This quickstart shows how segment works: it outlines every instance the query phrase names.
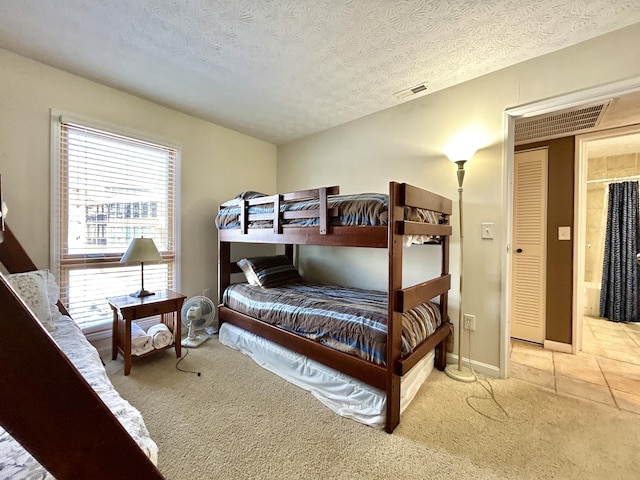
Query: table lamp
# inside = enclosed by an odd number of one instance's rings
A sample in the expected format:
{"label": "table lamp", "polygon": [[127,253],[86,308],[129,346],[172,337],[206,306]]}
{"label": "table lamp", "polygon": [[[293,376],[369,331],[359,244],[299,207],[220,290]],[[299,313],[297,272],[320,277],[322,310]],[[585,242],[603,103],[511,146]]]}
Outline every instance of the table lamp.
{"label": "table lamp", "polygon": [[141,289],[137,292],[130,294],[133,297],[144,297],[154,295],[154,292],[147,291],[144,287],[144,262],[157,262],[163,260],[155,244],[151,238],[140,237],[132,240],[127,250],[121,259],[119,263],[135,263],[140,262],[141,266]]}

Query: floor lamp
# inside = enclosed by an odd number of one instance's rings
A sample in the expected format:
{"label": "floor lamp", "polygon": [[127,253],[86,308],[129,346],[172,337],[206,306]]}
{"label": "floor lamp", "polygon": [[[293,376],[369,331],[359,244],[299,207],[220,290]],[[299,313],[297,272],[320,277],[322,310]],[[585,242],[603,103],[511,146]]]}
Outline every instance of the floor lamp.
{"label": "floor lamp", "polygon": [[453,146],[449,148],[445,147],[444,152],[452,162],[456,163],[458,167],[457,171],[459,208],[460,249],[460,268],[459,291],[460,295],[458,325],[458,360],[457,365],[447,365],[445,370],[446,375],[456,380],[464,382],[472,382],[477,379],[471,369],[462,365],[462,338],[463,316],[463,237],[463,183],[465,171],[464,168],[465,163],[469,160],[475,151],[469,152],[467,148],[466,152],[459,147]]}

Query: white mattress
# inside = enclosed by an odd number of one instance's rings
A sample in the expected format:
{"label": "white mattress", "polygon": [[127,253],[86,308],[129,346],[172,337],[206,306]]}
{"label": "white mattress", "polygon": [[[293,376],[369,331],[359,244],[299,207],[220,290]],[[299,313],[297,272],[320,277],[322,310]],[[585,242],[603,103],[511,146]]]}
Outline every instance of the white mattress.
{"label": "white mattress", "polygon": [[[140,447],[153,463],[157,465],[158,451],[157,445],[150,437],[140,412],[123,399],[115,389],[109,379],[103,366],[97,350],[91,345],[72,319],[63,315],[55,324],[57,328],[51,335],[66,355],[121,423]],[[0,426],[0,479],[55,479],[27,451],[4,430]]]}
{"label": "white mattress", "polygon": [[[228,323],[222,323],[219,334],[220,342],[249,356],[258,364],[292,383],[308,391],[322,403],[337,414],[377,428],[383,428],[385,423],[386,407],[386,396],[385,392],[263,338]],[[401,379],[401,413],[407,407],[433,369],[435,352],[433,349]]]}

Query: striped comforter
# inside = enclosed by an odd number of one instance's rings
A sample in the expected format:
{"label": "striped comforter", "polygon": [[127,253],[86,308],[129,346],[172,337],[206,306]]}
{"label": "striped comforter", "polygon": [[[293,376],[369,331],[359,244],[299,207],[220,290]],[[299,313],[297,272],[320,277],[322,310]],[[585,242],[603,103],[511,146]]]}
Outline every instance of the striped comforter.
{"label": "striped comforter", "polygon": [[[338,216],[331,219],[332,225],[355,226],[371,226],[388,225],[388,198],[387,194],[366,193],[351,195],[337,195],[328,197],[328,208],[337,208]],[[218,229],[239,228],[240,201],[235,199],[223,204],[216,218],[216,225]],[[319,199],[285,202],[281,203],[281,211],[290,211],[311,210],[319,208]],[[407,215],[407,219],[439,224],[439,216],[434,212],[422,210],[418,213]],[[320,224],[317,218],[288,220],[285,225],[304,226],[312,226]],[[273,213],[273,205],[268,204],[264,205],[257,205],[249,207],[249,214]],[[267,221],[252,222],[253,227],[268,227],[272,224]]]}
{"label": "striped comforter", "polygon": [[[387,224],[387,195],[381,194],[360,194],[356,195],[341,195],[328,197],[328,208],[338,208],[338,217],[331,220],[334,224],[343,225],[361,225],[374,226]],[[220,229],[239,228],[240,202],[228,201],[220,210],[216,219],[216,226]],[[281,211],[295,211],[319,209],[319,199],[285,202],[281,203]],[[288,225],[303,226],[313,226],[319,224],[319,218],[309,218],[286,221]],[[249,208],[249,214],[273,213],[273,205],[268,204],[264,205],[254,205]],[[270,222],[263,221],[251,223],[254,227],[270,226]]]}
{"label": "striped comforter", "polygon": [[[243,283],[231,285],[224,293],[223,302],[227,307],[268,323],[304,336],[341,351],[352,354],[379,365],[386,365],[387,315],[387,296],[386,292],[336,286],[320,285],[303,282],[267,289]],[[403,354],[409,353],[441,324],[439,305],[428,301],[403,315],[402,342]]]}

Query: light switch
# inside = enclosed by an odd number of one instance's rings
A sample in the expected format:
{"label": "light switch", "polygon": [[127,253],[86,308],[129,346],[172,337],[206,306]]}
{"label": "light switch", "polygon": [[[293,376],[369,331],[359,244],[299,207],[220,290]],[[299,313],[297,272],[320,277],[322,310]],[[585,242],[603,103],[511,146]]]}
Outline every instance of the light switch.
{"label": "light switch", "polygon": [[486,239],[493,239],[494,237],[494,223],[490,222],[485,222],[483,223],[482,224],[482,229],[481,238]]}
{"label": "light switch", "polygon": [[571,240],[571,227],[569,226],[560,226],[562,227],[558,227],[558,240]]}

